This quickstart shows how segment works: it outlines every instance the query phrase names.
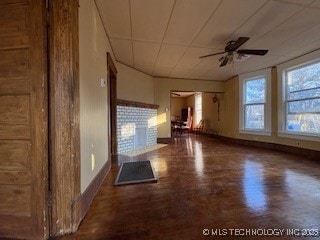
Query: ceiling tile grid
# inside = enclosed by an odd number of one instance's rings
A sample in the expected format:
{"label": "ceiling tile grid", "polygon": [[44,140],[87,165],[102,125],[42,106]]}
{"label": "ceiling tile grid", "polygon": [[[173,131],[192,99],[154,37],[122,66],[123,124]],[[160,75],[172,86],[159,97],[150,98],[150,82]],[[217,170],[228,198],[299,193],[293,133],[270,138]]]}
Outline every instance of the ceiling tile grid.
{"label": "ceiling tile grid", "polygon": [[[100,15],[117,61],[154,76],[193,79],[218,80],[223,81],[235,75],[272,66],[320,48],[320,0],[95,0]],[[269,53],[264,56],[251,56],[247,59],[239,62],[236,61],[224,67],[219,67],[219,60],[224,54],[201,59],[200,56],[223,51],[227,41],[235,40],[239,37],[251,37],[240,49],[248,48],[253,49],[268,49]]]}
{"label": "ceiling tile grid", "polygon": [[134,61],[134,65],[140,65],[153,68],[154,65],[156,61],[160,48],[161,44],[159,43],[149,42],[133,41],[133,47]]}
{"label": "ceiling tile grid", "polygon": [[162,42],[165,31],[167,27],[175,0],[131,0],[130,3],[131,12],[132,38],[133,40],[148,41]]}
{"label": "ceiling tile grid", "polygon": [[164,43],[178,44],[183,45],[190,45],[193,39],[196,37],[200,30],[209,19],[214,11],[215,11],[221,0],[187,0],[181,1],[181,0],[176,2],[170,22],[164,39]]}

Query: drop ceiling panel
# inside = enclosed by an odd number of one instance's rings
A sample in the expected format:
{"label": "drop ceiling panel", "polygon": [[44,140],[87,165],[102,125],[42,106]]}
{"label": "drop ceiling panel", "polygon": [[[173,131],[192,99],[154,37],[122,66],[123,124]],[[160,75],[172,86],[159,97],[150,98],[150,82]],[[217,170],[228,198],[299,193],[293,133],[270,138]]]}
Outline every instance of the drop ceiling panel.
{"label": "drop ceiling panel", "polygon": [[320,8],[320,0],[318,0],[314,2],[310,5],[313,7],[315,7]]}
{"label": "drop ceiling panel", "polygon": [[116,60],[124,64],[126,64],[130,66],[133,66],[133,59],[132,48],[132,44],[130,40],[115,39],[111,39],[111,44],[115,54]]}
{"label": "drop ceiling panel", "polygon": [[220,1],[221,0],[178,0],[176,3],[166,34],[164,39],[164,43],[188,45],[192,42],[202,27],[206,22],[217,7]]}
{"label": "drop ceiling panel", "polygon": [[[270,67],[320,48],[320,0],[192,0],[96,0],[97,6],[101,15],[102,21],[108,34],[116,60],[153,76],[195,79],[220,80],[229,78],[237,74],[249,72],[266,67]],[[269,49],[269,53],[265,56],[252,56],[244,61],[234,63],[221,68],[219,60],[223,55],[214,56],[199,60],[199,56],[222,51],[227,41],[236,39],[240,36],[247,36],[251,39],[240,48],[258,48]]]}
{"label": "drop ceiling panel", "polygon": [[193,69],[179,68],[174,68],[169,75],[169,77],[178,78],[183,78]]}
{"label": "drop ceiling panel", "polygon": [[320,39],[318,39],[313,42],[305,46],[298,48],[294,51],[291,54],[295,57],[297,57],[309,52],[316,51],[314,50],[320,49]]}
{"label": "drop ceiling panel", "polygon": [[250,41],[262,36],[267,33],[286,20],[295,14],[303,8],[302,6],[287,4],[281,2],[271,1],[265,5],[244,24],[235,32],[229,40],[236,40],[239,36],[243,36],[250,37]]}
{"label": "drop ceiling panel", "polygon": [[153,71],[153,75],[156,76],[164,77],[168,77],[173,68],[167,68],[159,67],[155,67]]}
{"label": "drop ceiling panel", "polygon": [[319,17],[320,13],[319,9],[313,9],[307,8],[300,12],[280,25],[269,33],[253,43],[249,42],[247,47],[256,48],[265,48],[269,49],[278,44],[293,37],[294,36],[314,26],[319,23]]}
{"label": "drop ceiling panel", "polygon": [[225,55],[215,55],[217,56],[212,56],[207,58],[203,58],[200,63],[195,66],[195,69],[205,69],[209,70],[219,65],[220,65],[219,59]]}
{"label": "drop ceiling panel", "polygon": [[313,2],[315,0],[276,0],[279,1],[286,3],[290,3],[293,4],[306,6]]}
{"label": "drop ceiling panel", "polygon": [[209,70],[205,69],[192,69],[185,77],[189,79],[200,79],[202,75],[206,73]]}
{"label": "drop ceiling panel", "polygon": [[152,75],[153,69],[153,67],[152,66],[136,65],[135,64],[135,68],[140,71],[147,74]]}
{"label": "drop ceiling panel", "polygon": [[236,75],[243,74],[251,72],[262,69],[260,68],[261,69],[257,69],[257,67],[249,64],[248,65],[242,64],[238,65],[235,65],[233,69],[234,69],[234,75]]}
{"label": "drop ceiling panel", "polygon": [[129,12],[129,0],[113,1],[115,0],[97,0],[97,6],[104,11],[100,11],[102,17],[103,23],[107,30],[110,38],[120,38],[131,39],[130,15]]}
{"label": "drop ceiling panel", "polygon": [[159,52],[160,47],[160,43],[144,42],[133,41],[134,64],[135,65],[151,66],[153,67],[155,63],[157,56]]}
{"label": "drop ceiling panel", "polygon": [[275,66],[278,64],[282,63],[290,59],[291,59],[291,57],[285,56],[279,56],[281,57],[276,57],[271,60],[272,61],[268,60],[270,61],[265,61],[261,64],[259,64],[255,66],[254,65],[254,69],[262,69]]}
{"label": "drop ceiling panel", "polygon": [[183,56],[178,63],[176,67],[179,68],[192,68],[198,64],[201,60],[199,57],[204,55],[209,54],[212,52],[212,49],[206,48],[204,48],[190,47]]}
{"label": "drop ceiling panel", "polygon": [[163,44],[161,47],[158,58],[156,63],[156,67],[175,67],[178,61],[184,53],[186,51],[187,47],[182,46],[174,45]]}
{"label": "drop ceiling panel", "polygon": [[161,42],[163,38],[170,16],[173,6],[175,0],[131,0],[131,9],[132,31],[132,36],[134,40],[149,41]]}
{"label": "drop ceiling panel", "polygon": [[201,78],[208,80],[227,80],[231,76],[235,75],[231,65],[227,65],[227,66],[218,69],[218,68],[208,71],[208,72],[201,76]]}
{"label": "drop ceiling panel", "polygon": [[296,55],[292,54],[296,49],[297,51],[296,46],[304,46],[308,44],[313,42],[316,39],[320,39],[320,24],[318,25],[300,33],[292,38],[287,40],[276,46],[271,49],[270,54],[281,55],[291,56],[295,56]]}
{"label": "drop ceiling panel", "polygon": [[215,48],[221,44],[238,28],[266,2],[266,0],[236,0],[238,1],[230,0],[224,0],[208,23],[200,33],[193,44],[194,46]]}
{"label": "drop ceiling panel", "polygon": [[264,56],[252,56],[246,60],[242,62],[238,62],[237,65],[237,70],[239,65],[239,68],[248,66],[249,67],[255,67],[260,65],[260,66],[262,65],[268,67],[266,66],[272,65],[272,61],[273,61],[279,57],[280,56],[270,55],[272,54],[268,54]]}

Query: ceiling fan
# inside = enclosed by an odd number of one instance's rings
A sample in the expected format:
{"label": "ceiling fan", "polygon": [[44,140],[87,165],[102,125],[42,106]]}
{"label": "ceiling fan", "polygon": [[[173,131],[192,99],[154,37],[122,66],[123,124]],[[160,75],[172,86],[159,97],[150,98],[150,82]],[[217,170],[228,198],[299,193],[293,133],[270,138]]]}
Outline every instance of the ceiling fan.
{"label": "ceiling fan", "polygon": [[221,61],[220,67],[222,67],[233,61],[234,55],[236,52],[238,55],[237,59],[240,59],[246,55],[258,55],[262,56],[266,54],[267,54],[268,50],[258,49],[242,49],[238,50],[243,44],[249,40],[249,38],[247,37],[240,37],[235,41],[229,41],[226,46],[224,52],[219,52],[198,57],[200,58],[204,58],[216,55],[227,53],[228,54],[224,56],[219,59],[220,63]]}

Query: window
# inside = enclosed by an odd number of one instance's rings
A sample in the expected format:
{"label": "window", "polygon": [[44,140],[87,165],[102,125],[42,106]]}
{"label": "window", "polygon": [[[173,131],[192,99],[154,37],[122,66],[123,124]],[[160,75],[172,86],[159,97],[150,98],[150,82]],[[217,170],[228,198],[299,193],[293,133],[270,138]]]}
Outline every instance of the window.
{"label": "window", "polygon": [[320,134],[320,61],[285,70],[284,72],[285,80],[285,107],[286,111],[285,120],[285,129],[287,132],[313,134]]}
{"label": "window", "polygon": [[271,71],[272,70],[268,69],[248,74],[241,75],[239,76],[240,82],[240,132],[244,133],[270,135],[271,110],[270,107],[270,83]]}
{"label": "window", "polygon": [[278,76],[278,87],[279,91],[278,106],[278,136],[282,137],[307,140],[312,141],[320,141],[320,50],[317,50],[279,65],[277,66]]}
{"label": "window", "polygon": [[266,79],[263,77],[259,78],[245,81],[244,95],[245,99],[244,104],[244,121],[246,130],[264,130],[265,128],[264,121],[265,123],[264,112],[265,108],[266,92]]}
{"label": "window", "polygon": [[195,121],[196,125],[197,123],[198,125],[202,118],[202,94],[200,93],[195,95]]}

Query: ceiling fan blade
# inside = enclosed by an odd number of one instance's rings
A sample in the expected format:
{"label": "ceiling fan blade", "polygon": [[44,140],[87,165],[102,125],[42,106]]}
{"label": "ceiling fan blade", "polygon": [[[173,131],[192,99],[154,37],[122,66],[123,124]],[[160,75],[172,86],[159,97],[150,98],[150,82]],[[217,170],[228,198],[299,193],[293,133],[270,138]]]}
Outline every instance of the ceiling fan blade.
{"label": "ceiling fan blade", "polygon": [[256,49],[240,49],[242,50],[238,50],[237,53],[240,54],[254,55],[258,55],[262,56],[268,53],[268,50]]}
{"label": "ceiling fan blade", "polygon": [[201,56],[198,58],[204,58],[216,55],[224,54],[226,52],[217,52],[219,53],[208,54],[208,55]]}
{"label": "ceiling fan blade", "polygon": [[220,67],[224,67],[223,66],[227,65],[229,58],[228,60],[228,56],[225,56],[221,64],[220,63]]}
{"label": "ceiling fan blade", "polygon": [[171,94],[172,96],[176,96],[180,97],[182,95],[172,92]]}
{"label": "ceiling fan blade", "polygon": [[229,51],[234,51],[236,50],[246,42],[250,39],[247,37],[240,37],[233,43],[232,43],[226,47],[226,51],[231,52]]}

